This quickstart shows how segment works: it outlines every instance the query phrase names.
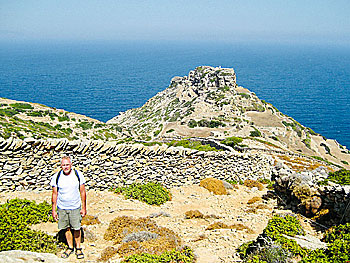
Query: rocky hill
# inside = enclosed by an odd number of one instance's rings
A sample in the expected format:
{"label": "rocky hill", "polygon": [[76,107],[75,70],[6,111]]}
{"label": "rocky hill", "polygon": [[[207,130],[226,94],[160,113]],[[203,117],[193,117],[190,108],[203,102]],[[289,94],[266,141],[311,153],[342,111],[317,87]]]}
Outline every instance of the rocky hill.
{"label": "rocky hill", "polygon": [[20,139],[31,138],[39,139],[44,138],[66,138],[70,140],[85,139],[95,139],[107,140],[111,139],[122,138],[121,128],[114,124],[108,125],[104,123],[86,116],[65,111],[66,110],[52,108],[41,104],[17,101],[3,98],[0,98],[0,137],[7,139],[11,137]]}
{"label": "rocky hill", "polygon": [[[173,78],[169,87],[152,98],[139,108],[129,110],[115,117],[106,123],[78,114],[45,106],[37,103],[21,102],[8,99],[0,98],[0,137],[5,139],[12,138],[26,139],[63,138],[70,140],[92,140],[113,141],[135,140],[168,142],[175,139],[192,138],[219,142],[233,136],[242,141],[235,150],[255,152],[260,151],[285,154],[290,153],[316,157],[346,168],[350,168],[350,155],[348,150],[334,140],[327,139],[282,113],[272,105],[260,99],[252,92],[247,89],[237,85],[235,71],[229,68],[202,66],[190,71],[188,76]],[[284,163],[286,158],[282,155]]]}
{"label": "rocky hill", "polygon": [[311,129],[304,126],[292,118],[282,113],[272,105],[260,99],[252,92],[247,89],[237,85],[235,71],[230,68],[202,66],[189,72],[188,76],[173,78],[169,87],[149,100],[141,107],[124,112],[107,122],[119,125],[133,137],[146,140],[170,140],[176,138],[186,138],[190,137],[211,138],[217,140],[221,140],[232,136],[244,138],[243,144],[249,148],[280,150],[300,153],[310,156],[317,156],[340,165],[347,165],[350,161],[349,151],[334,140],[327,139]]}

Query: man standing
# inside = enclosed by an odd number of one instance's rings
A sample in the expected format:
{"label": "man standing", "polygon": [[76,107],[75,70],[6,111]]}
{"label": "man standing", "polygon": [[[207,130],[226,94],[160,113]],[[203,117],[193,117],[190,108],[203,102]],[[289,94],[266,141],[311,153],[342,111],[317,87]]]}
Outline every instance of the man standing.
{"label": "man standing", "polygon": [[[86,200],[85,179],[82,173],[79,171],[72,169],[72,162],[69,156],[62,157],[61,166],[62,170],[54,174],[51,180],[50,184],[52,187],[52,215],[55,220],[58,221],[58,229],[66,229],[65,234],[67,240],[68,246],[67,250],[62,254],[62,258],[68,258],[74,251],[73,245],[75,240],[76,253],[77,259],[83,259],[84,257],[81,246],[81,223],[82,217],[86,215]],[[55,211],[57,206],[57,212]]]}

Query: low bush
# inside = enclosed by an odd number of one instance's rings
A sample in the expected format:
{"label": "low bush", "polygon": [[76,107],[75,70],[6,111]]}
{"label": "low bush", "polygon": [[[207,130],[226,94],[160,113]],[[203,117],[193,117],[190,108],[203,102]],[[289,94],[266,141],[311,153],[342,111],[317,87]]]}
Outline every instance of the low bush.
{"label": "low bush", "polygon": [[328,177],[327,179],[334,182],[339,184],[342,185],[349,185],[350,183],[350,170],[342,169],[334,172],[330,172]]}
{"label": "low bush", "polygon": [[279,244],[275,244],[274,242],[271,242],[265,246],[261,248],[260,248],[253,253],[249,255],[245,261],[245,262],[250,263],[266,263],[270,262],[279,263],[289,263],[293,262],[291,259],[291,254],[288,250],[284,248]]}
{"label": "low bush", "polygon": [[200,182],[200,186],[203,187],[209,191],[215,193],[213,194],[222,195],[226,195],[227,193],[227,191],[222,181],[218,179],[214,178],[205,178]]}
{"label": "low bush", "polygon": [[4,116],[11,117],[19,113],[17,112],[19,111],[17,111],[13,109],[7,108],[2,108],[4,109],[0,109],[0,116]]}
{"label": "low bush", "polygon": [[217,149],[208,145],[204,145],[200,142],[199,141],[185,140],[175,141],[175,140],[168,143],[166,144],[169,146],[181,146],[185,148],[196,149],[194,150],[205,151],[217,151]]}
{"label": "low bush", "polygon": [[92,128],[94,124],[94,123],[86,121],[83,121],[78,124],[76,125],[79,127],[83,129],[83,130],[87,130]]}
{"label": "low bush", "polygon": [[101,223],[97,216],[85,215],[82,220],[81,223],[83,225],[92,225],[99,224]]}
{"label": "low bush", "polygon": [[127,187],[114,189],[116,193],[120,193],[121,192],[126,198],[130,198],[139,200],[144,202],[150,205],[160,205],[170,200],[170,192],[160,184],[158,183],[150,182],[146,184],[136,183],[134,183]]}
{"label": "low bush", "polygon": [[242,144],[243,139],[239,137],[236,137],[232,136],[234,137],[229,137],[222,141],[221,143],[222,143],[228,146],[233,147],[240,144],[241,142]]}
{"label": "low bush", "polygon": [[261,137],[261,132],[259,130],[255,129],[255,130],[250,132],[250,136],[253,137]]}
{"label": "low bush", "polygon": [[35,108],[31,105],[27,103],[14,103],[9,105],[11,106],[11,107],[15,109],[26,110],[33,109]]}
{"label": "low bush", "polygon": [[128,257],[121,262],[126,263],[171,263],[175,262],[188,263],[192,263],[196,262],[196,258],[192,250],[188,247],[184,247],[184,248],[180,250],[176,250],[174,249],[170,251],[165,252],[160,255],[154,255],[145,253],[134,255],[132,255]]}
{"label": "low bush", "polygon": [[171,230],[164,227],[160,227],[152,220],[148,218],[141,218],[135,219],[131,217],[122,216],[114,219],[110,222],[109,226],[104,235],[104,239],[112,241],[115,244],[121,244],[118,249],[118,254],[122,256],[128,256],[134,254],[146,253],[159,255],[164,252],[174,249],[179,249],[181,245],[181,238]]}
{"label": "low bush", "polygon": [[323,239],[323,241],[328,243],[327,249],[317,249],[309,253],[302,261],[304,263],[315,263],[322,262],[320,263],[342,262],[346,262],[350,261],[350,223],[343,225],[339,225],[331,228],[327,231]]}
{"label": "low bush", "polygon": [[261,182],[260,184],[260,182],[255,180],[248,179],[244,181],[243,185],[249,188],[257,187],[260,191],[263,190],[263,186]]}
{"label": "low bush", "polygon": [[185,217],[186,219],[197,218],[204,218],[203,212],[202,214],[199,210],[190,210],[185,212]]}
{"label": "low bush", "polygon": [[[275,254],[276,258],[282,257],[284,261],[267,261],[268,262],[288,262],[290,256],[299,256],[304,257],[308,252],[308,250],[304,249],[293,240],[289,239],[284,236],[289,236],[293,237],[296,235],[304,235],[304,231],[298,219],[293,216],[287,215],[282,216],[280,215],[276,215],[269,221],[267,226],[257,240],[242,244],[238,249],[238,252],[243,260],[244,258],[246,262],[266,262],[264,258],[267,254]],[[269,253],[269,249],[271,249],[271,244],[273,244],[273,249],[276,248],[277,250],[275,252],[271,251]],[[291,255],[285,258],[285,257],[281,255]],[[276,247],[280,247],[277,249]]]}
{"label": "low bush", "polygon": [[46,202],[36,204],[35,202],[24,199],[16,199],[8,200],[8,202],[0,206],[0,251],[9,250],[22,250],[53,253],[57,251],[57,242],[54,237],[48,235],[40,231],[34,231],[29,228],[30,225],[42,222],[53,221],[51,214],[51,206]]}

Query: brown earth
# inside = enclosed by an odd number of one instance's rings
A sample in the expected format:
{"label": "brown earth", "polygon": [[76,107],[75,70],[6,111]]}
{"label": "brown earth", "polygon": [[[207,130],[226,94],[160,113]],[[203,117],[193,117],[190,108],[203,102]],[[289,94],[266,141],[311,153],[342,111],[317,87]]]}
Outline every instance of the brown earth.
{"label": "brown earth", "polygon": [[[197,185],[191,185],[171,189],[172,200],[160,206],[151,206],[136,200],[127,200],[123,196],[110,192],[104,192],[91,190],[87,191],[88,215],[97,216],[101,224],[86,226],[86,231],[91,233],[96,239],[87,238],[82,245],[85,259],[77,260],[73,254],[67,262],[96,262],[104,249],[108,246],[112,246],[112,242],[103,240],[103,236],[111,220],[118,216],[146,217],[153,213],[164,212],[171,215],[168,217],[163,215],[153,219],[158,225],[171,229],[181,237],[183,244],[191,247],[197,256],[198,263],[232,262],[241,261],[234,250],[243,243],[255,239],[263,230],[274,213],[284,213],[289,212],[276,209],[276,200],[260,201],[248,205],[248,201],[254,197],[258,199],[268,191],[265,187],[261,192],[256,188],[251,189],[242,185],[232,190],[228,190],[228,195],[214,195],[207,190]],[[8,199],[17,198],[24,198],[38,202],[46,201],[50,202],[51,196],[51,191],[35,192],[9,192],[0,194],[0,203],[4,203]],[[52,234],[58,233],[57,223],[46,223],[33,226],[34,229],[39,229]],[[235,229],[223,229],[205,230],[212,223],[222,223],[226,225],[239,225],[242,227]],[[203,213],[204,218],[185,219],[185,212],[190,210],[198,210]],[[109,262],[120,262],[118,255]],[[266,209],[255,209],[259,204]],[[308,231],[313,231],[310,227],[306,227]],[[209,215],[215,215],[218,219]]]}

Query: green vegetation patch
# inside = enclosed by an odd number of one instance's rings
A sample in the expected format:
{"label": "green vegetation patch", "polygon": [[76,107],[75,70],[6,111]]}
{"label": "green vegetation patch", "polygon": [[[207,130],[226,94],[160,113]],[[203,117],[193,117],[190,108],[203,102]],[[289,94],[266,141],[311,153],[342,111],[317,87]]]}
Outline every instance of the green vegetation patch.
{"label": "green vegetation patch", "polygon": [[331,181],[341,185],[350,185],[350,170],[342,169],[334,172],[330,172],[329,175],[325,181]]}
{"label": "green vegetation patch", "polygon": [[120,188],[116,188],[114,191],[117,193],[122,193],[125,197],[142,201],[150,205],[160,205],[170,200],[170,192],[160,184],[158,183],[150,182],[146,184],[136,183],[134,183],[127,187]]}
{"label": "green vegetation patch", "polygon": [[[243,244],[237,249],[242,259],[246,259],[246,262],[265,262],[264,258],[267,252],[266,250],[273,245],[274,247],[278,246],[276,257],[283,254],[289,253],[293,255],[304,256],[307,254],[308,250],[304,249],[293,240],[287,238],[283,235],[294,237],[296,235],[304,235],[304,231],[298,219],[293,216],[289,215],[276,215],[271,219],[270,219],[267,226],[259,237],[256,241],[252,241],[248,243]],[[275,261],[271,259],[272,261],[267,262],[288,262],[286,261]]]}
{"label": "green vegetation patch", "polygon": [[31,105],[27,103],[14,103],[9,105],[11,106],[11,107],[15,109],[24,110],[31,110],[35,108]]}
{"label": "green vegetation patch", "polygon": [[251,96],[249,94],[245,93],[239,93],[237,94],[246,99],[250,99]]}
{"label": "green vegetation patch", "polygon": [[11,250],[23,250],[39,252],[54,253],[57,251],[57,242],[55,238],[40,231],[34,231],[29,228],[30,225],[42,222],[53,221],[53,218],[50,216],[51,212],[51,206],[46,202],[36,204],[35,202],[24,199],[16,199],[8,200],[8,202],[0,206],[0,251]]}
{"label": "green vegetation patch", "polygon": [[121,262],[130,263],[168,263],[177,262],[188,263],[192,263],[196,262],[196,259],[194,253],[191,248],[185,246],[184,248],[180,250],[176,250],[174,249],[170,251],[165,252],[160,255],[157,255],[145,253],[134,255],[129,256]]}
{"label": "green vegetation patch", "polygon": [[191,128],[197,127],[206,127],[210,128],[225,127],[226,125],[226,124],[218,120],[207,120],[203,119],[199,121],[198,122],[192,119],[188,122],[188,126]]}
{"label": "green vegetation patch", "polygon": [[243,139],[239,137],[237,137],[231,136],[233,137],[229,137],[225,139],[220,143],[222,143],[228,146],[233,147],[240,144],[241,142],[242,144]]}
{"label": "green vegetation patch", "polygon": [[4,108],[0,109],[0,116],[12,117],[13,116],[19,113],[17,110],[9,108]]}
{"label": "green vegetation patch", "polygon": [[317,249],[311,252],[304,258],[302,260],[303,263],[319,263],[317,262],[326,263],[331,263],[350,262],[350,223],[348,223],[344,225],[339,225],[332,228],[327,231],[323,239],[323,241],[328,243],[327,249]]}
{"label": "green vegetation patch", "polygon": [[205,151],[217,151],[217,149],[216,148],[206,144],[204,145],[199,141],[186,140],[182,140],[178,141],[174,140],[169,143],[167,143],[168,146],[172,146],[176,147],[177,146],[181,146],[185,148],[196,149],[194,150]]}
{"label": "green vegetation patch", "polygon": [[254,131],[251,131],[250,134],[251,137],[261,137],[261,132],[255,128],[254,127]]}

